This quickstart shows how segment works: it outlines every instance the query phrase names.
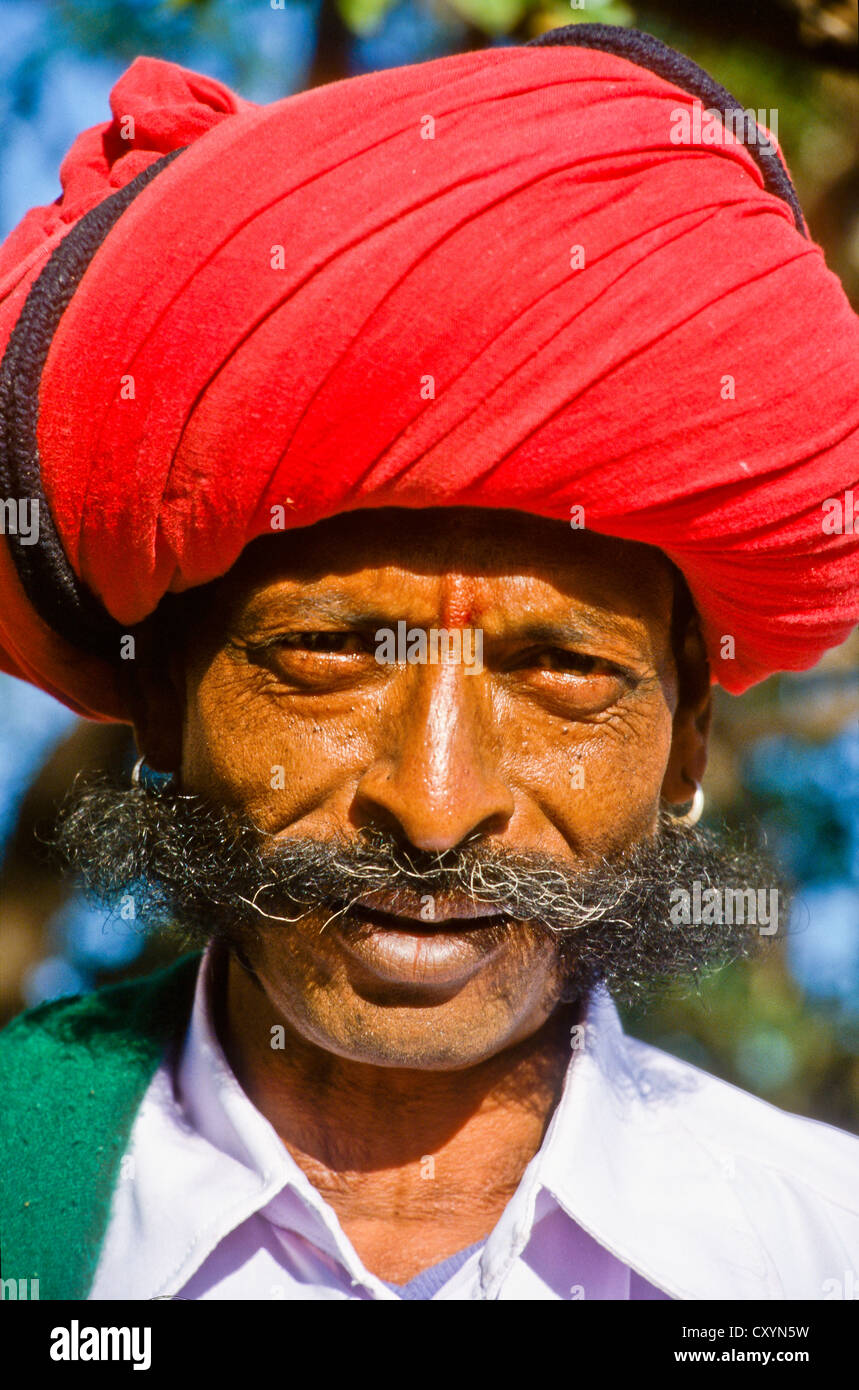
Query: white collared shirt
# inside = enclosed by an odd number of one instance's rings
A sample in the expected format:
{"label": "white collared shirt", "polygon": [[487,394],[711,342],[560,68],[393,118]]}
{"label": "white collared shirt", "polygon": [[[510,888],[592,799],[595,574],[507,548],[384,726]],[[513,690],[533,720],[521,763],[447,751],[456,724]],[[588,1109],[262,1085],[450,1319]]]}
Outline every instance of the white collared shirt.
{"label": "white collared shirt", "polygon": [[828,1126],[788,1114],[625,1034],[613,1003],[603,990],[592,996],[560,1097],[542,1144],[485,1243],[429,1272],[421,1293],[397,1290],[366,1269],[331,1208],[296,1164],[269,1123],[241,1088],[215,1035],[209,999],[209,951],[201,961],[190,1024],[178,1059],[165,1058],[150,1083],[133,1125],[90,1298],[389,1300],[420,1296],[438,1300],[816,1299],[852,1297],[859,1280],[859,1139]]}

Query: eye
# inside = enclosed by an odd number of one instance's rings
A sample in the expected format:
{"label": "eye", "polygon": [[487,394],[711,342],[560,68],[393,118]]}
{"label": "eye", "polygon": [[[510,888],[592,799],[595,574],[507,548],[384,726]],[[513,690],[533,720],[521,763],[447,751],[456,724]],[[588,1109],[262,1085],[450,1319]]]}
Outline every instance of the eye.
{"label": "eye", "polygon": [[625,677],[623,669],[606,660],[583,653],[557,648],[546,648],[530,654],[523,661],[523,665],[539,670],[545,670],[588,677],[605,677],[616,679]]}
{"label": "eye", "polygon": [[540,647],[521,653],[517,659],[514,668],[522,687],[546,702],[566,719],[593,718],[614,706],[639,685],[639,678],[636,673],[610,660],[579,651],[555,647]]}
{"label": "eye", "polygon": [[337,632],[321,630],[304,632],[291,633],[279,638],[276,645],[292,650],[327,655],[343,656],[366,655],[369,649],[365,640],[359,633],[348,631]]}

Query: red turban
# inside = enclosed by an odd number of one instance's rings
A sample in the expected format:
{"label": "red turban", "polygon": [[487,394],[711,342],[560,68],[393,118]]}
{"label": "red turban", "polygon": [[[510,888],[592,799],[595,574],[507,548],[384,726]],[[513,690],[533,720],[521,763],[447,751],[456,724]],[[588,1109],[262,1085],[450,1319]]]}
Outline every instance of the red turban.
{"label": "red turban", "polygon": [[121,634],[153,611],[163,596],[222,576],[254,537],[358,508],[465,506],[518,509],[661,548],[684,573],[701,616],[714,678],[735,693],[779,669],[803,669],[846,636],[859,615],[859,525],[832,523],[834,498],[850,513],[859,451],[859,319],[787,200],[771,189],[749,144],[727,132],[718,145],[674,143],[679,111],[701,118],[699,98],[629,57],[577,47],[519,45],[466,53],[341,81],[258,107],[213,81],[166,62],[138,58],[111,92],[112,121],[81,134],[62,165],[62,197],[30,212],[0,250],[0,343],[4,356],[0,498],[40,498],[41,536],[29,546],[7,517],[0,543],[0,664],[93,718],[127,718],[116,684]]}

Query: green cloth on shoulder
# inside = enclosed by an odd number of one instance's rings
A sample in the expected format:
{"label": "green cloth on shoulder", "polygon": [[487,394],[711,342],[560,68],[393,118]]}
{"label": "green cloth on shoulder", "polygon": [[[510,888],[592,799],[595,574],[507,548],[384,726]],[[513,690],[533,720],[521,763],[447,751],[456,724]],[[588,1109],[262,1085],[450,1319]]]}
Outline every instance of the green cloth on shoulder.
{"label": "green cloth on shoulder", "polygon": [[0,1250],[3,1279],[38,1280],[40,1299],[85,1299],[91,1286],[109,1219],[111,1199],[137,1110],[168,1044],[182,1036],[190,1017],[200,953],[196,952],[147,977],[80,996],[53,1001],[19,1015],[0,1034]]}

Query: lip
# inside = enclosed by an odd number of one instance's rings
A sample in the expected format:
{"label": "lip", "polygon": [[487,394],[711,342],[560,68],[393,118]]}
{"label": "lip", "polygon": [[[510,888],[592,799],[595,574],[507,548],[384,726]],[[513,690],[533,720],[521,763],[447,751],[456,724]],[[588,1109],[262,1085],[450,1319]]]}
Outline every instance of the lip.
{"label": "lip", "polygon": [[[505,947],[507,934],[498,930],[510,921],[495,909],[490,913],[484,905],[463,900],[445,905],[445,916],[424,922],[417,916],[406,915],[404,896],[380,893],[369,895],[337,920],[334,930],[342,946],[355,963],[377,980],[402,986],[438,987],[464,984]],[[392,912],[389,907],[395,898],[400,911]],[[387,908],[378,906],[384,900]]]}
{"label": "lip", "polygon": [[[504,915],[503,906],[485,904],[463,896],[446,900],[436,895],[418,895],[404,891],[380,892],[363,895],[358,906],[400,921],[411,923],[418,929],[433,930],[434,924],[452,921],[463,922],[478,922],[482,919],[491,919],[496,922]],[[423,911],[427,896],[433,898],[433,918],[427,918]]]}

